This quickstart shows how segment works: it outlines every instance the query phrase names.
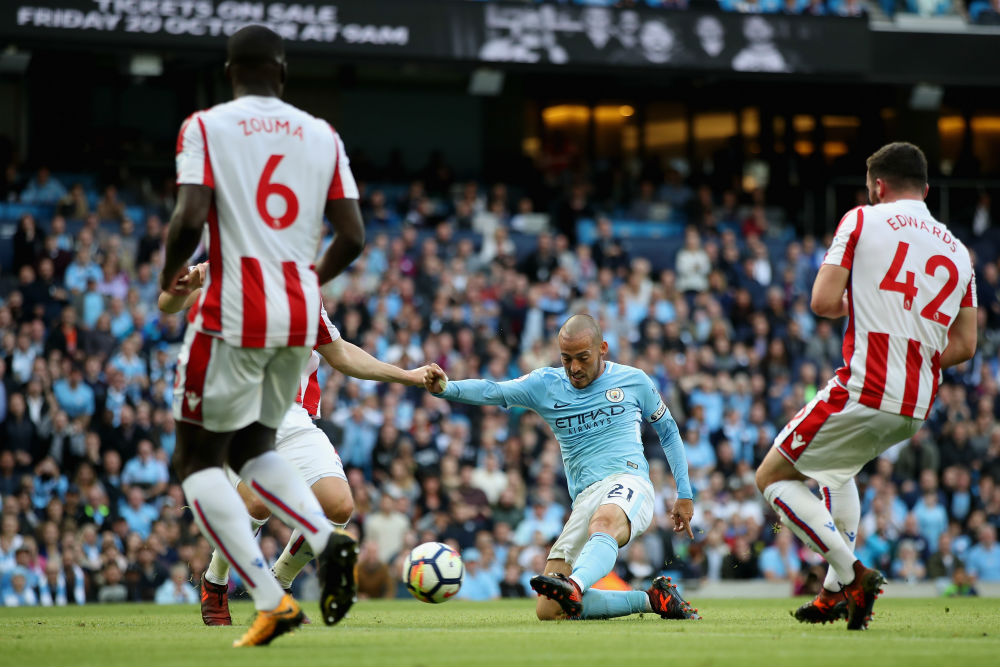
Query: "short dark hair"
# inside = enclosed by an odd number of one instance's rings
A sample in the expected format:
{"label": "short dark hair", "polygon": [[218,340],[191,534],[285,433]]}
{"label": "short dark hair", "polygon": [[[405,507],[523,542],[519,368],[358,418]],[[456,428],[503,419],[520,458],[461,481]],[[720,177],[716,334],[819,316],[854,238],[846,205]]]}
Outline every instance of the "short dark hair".
{"label": "short dark hair", "polygon": [[227,45],[227,59],[229,64],[236,64],[253,66],[268,65],[281,65],[285,59],[285,52],[282,38],[275,32],[262,25],[248,25],[234,33],[229,39]]}
{"label": "short dark hair", "polygon": [[928,179],[928,169],[926,157],[921,149],[915,145],[907,142],[894,142],[884,146],[869,157],[866,163],[872,180],[881,179],[896,188],[905,188],[922,189],[926,186]]}

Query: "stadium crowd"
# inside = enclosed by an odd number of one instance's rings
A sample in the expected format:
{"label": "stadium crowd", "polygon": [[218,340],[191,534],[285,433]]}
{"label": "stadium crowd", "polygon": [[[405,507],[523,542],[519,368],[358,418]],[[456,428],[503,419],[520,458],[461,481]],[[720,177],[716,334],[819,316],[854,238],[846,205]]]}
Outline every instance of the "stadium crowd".
{"label": "stadium crowd", "polygon": [[[779,429],[841,365],[841,323],[817,318],[808,310],[809,292],[828,240],[799,234],[763,197],[687,183],[676,171],[638,186],[631,200],[610,208],[589,182],[553,182],[527,196],[503,184],[455,183],[443,164],[406,187],[364,186],[362,206],[370,234],[363,257],[326,289],[327,308],[344,337],[386,361],[408,367],[436,361],[454,378],[509,379],[558,360],[554,333],[567,315],[584,310],[600,318],[613,359],[637,366],[653,377],[682,431],[696,496],[695,541],[675,537],[668,516],[675,490],[654,433],[645,434],[657,504],[653,527],[626,550],[607,585],[641,587],[662,571],[688,582],[763,578],[797,593],[815,591],[823,578],[818,559],[779,524],[754,487],[753,473]],[[28,183],[9,190],[10,200],[41,205],[47,216],[22,215],[15,235],[13,263],[0,268],[0,591],[4,606],[134,600],[194,602],[196,581],[207,564],[211,549],[199,535],[169,464],[177,435],[169,407],[174,365],[185,324],[180,316],[160,314],[155,305],[170,192],[136,225],[112,186],[95,202],[78,186],[66,188],[43,168]],[[360,592],[367,597],[407,596],[397,577],[405,553],[421,541],[444,541],[459,547],[468,569],[461,597],[525,596],[569,510],[559,445],[534,413],[449,404],[415,388],[381,385],[325,372],[321,423],[342,457],[356,501],[351,527],[361,538]],[[945,372],[938,400],[924,429],[868,466],[859,477],[864,514],[857,542],[861,559],[907,582],[936,581],[946,594],[974,594],[977,582],[1000,581],[1000,400],[1000,259],[980,253],[977,264],[981,343],[973,361]],[[675,258],[650,257],[624,242],[603,210],[649,225],[685,224]],[[272,520],[261,533],[263,552],[274,560],[290,532]],[[577,232],[593,218],[593,239]]]}

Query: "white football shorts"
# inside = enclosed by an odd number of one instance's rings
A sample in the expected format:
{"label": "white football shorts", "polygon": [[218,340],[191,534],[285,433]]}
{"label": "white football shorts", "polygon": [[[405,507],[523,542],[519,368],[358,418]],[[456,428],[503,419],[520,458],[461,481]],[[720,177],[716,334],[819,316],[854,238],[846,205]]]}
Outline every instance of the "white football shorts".
{"label": "white football shorts", "polygon": [[652,521],[655,493],[650,481],[643,477],[626,473],[619,473],[610,476],[589,486],[580,493],[574,501],[571,513],[548,555],[548,560],[563,559],[571,566],[590,537],[589,528],[590,520],[600,506],[610,504],[618,505],[625,513],[631,524],[630,543],[646,531]]}
{"label": "white football shorts", "polygon": [[[294,465],[309,486],[326,477],[335,477],[347,482],[342,462],[334,447],[324,432],[316,426],[306,410],[301,405],[294,403],[277,429],[275,447],[277,453]],[[234,487],[243,480],[226,465],[226,473]]]}
{"label": "white football shorts", "polygon": [[875,458],[891,446],[909,438],[921,427],[923,420],[882,411],[863,405],[850,398],[846,389],[833,379],[787,424],[775,438],[773,446],[801,473],[832,489],[840,488],[857,474],[867,462]]}
{"label": "white football shorts", "polygon": [[196,424],[211,432],[232,432],[256,422],[276,429],[284,418],[299,386],[300,377],[312,351],[306,347],[244,348],[231,346],[221,339],[196,331],[194,327],[188,327],[177,363],[173,401],[174,419]]}

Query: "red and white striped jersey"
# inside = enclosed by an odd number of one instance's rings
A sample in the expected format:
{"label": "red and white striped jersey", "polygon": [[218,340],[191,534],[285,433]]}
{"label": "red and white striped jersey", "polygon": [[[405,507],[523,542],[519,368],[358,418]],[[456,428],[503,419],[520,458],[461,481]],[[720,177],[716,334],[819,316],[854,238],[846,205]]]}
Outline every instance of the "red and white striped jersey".
{"label": "red and white striped jersey", "polygon": [[823,263],[851,269],[848,285],[849,318],[842,348],[846,366],[837,371],[837,381],[848,390],[851,398],[871,408],[926,419],[936,395],[940,379],[940,357],[948,343],[948,331],[962,307],[977,307],[974,271],[968,250],[950,232],[945,225],[935,220],[922,200],[901,200],[890,203],[858,207],[848,212],[841,221]]}
{"label": "red and white striped jersey", "polygon": [[[319,407],[321,396],[321,391],[318,379],[318,369],[320,361],[320,356],[315,347],[300,379],[299,390],[295,398],[295,402],[303,407],[310,416],[315,419],[319,417]],[[340,338],[340,333],[336,326],[329,319],[325,308],[321,304],[318,332],[317,330],[316,347],[332,342]]]}
{"label": "red and white striped jersey", "polygon": [[190,116],[181,127],[177,143],[177,184],[202,184],[214,189],[213,203],[208,217],[206,243],[211,264],[203,293],[189,314],[189,321],[198,331],[221,338],[235,347],[313,346],[321,300],[313,264],[321,235],[326,200],[358,197],[358,192],[341,139],[329,124],[273,97],[244,96]]}

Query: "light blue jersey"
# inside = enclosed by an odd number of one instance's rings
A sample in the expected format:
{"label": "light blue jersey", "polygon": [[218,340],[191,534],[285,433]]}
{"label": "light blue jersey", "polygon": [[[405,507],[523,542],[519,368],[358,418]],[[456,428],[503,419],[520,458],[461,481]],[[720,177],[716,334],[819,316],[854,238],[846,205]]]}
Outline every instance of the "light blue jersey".
{"label": "light blue jersey", "polygon": [[583,390],[573,387],[563,368],[549,367],[538,369],[515,380],[500,382],[481,380],[448,381],[444,392],[436,395],[450,400],[477,405],[521,406],[535,411],[548,423],[560,445],[571,497],[575,499],[578,494],[592,484],[617,473],[633,474],[648,478],[649,474],[641,437],[641,423],[644,418],[654,426],[674,477],[679,498],[692,498],[684,449],[676,424],[649,377],[637,368],[606,361],[604,372]]}

